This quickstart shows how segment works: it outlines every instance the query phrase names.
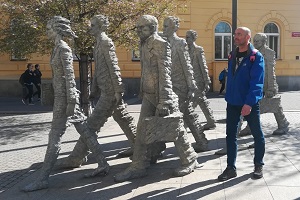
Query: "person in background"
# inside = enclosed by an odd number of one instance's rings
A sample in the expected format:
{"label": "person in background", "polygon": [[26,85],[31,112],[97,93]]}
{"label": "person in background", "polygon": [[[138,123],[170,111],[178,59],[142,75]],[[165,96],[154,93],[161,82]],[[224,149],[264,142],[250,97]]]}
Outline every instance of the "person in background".
{"label": "person in background", "polygon": [[224,68],[219,75],[219,81],[221,85],[220,92],[219,90],[219,95],[221,95],[225,88],[226,82],[227,73],[228,73],[226,68]]}
{"label": "person in background", "polygon": [[264,73],[265,64],[263,55],[255,49],[251,43],[250,44],[251,33],[250,29],[246,27],[240,27],[235,30],[234,41],[237,48],[230,53],[228,61],[228,66],[227,83],[225,99],[227,101],[226,132],[227,160],[227,167],[222,174],[218,176],[218,181],[224,181],[237,176],[236,169],[237,147],[237,139],[238,125],[242,117],[246,118],[254,138],[254,167],[253,178],[263,178],[263,166],[264,164],[263,159],[265,152],[265,143],[264,134],[261,127],[259,102],[263,97]]}
{"label": "person in background", "polygon": [[42,74],[40,70],[40,66],[41,65],[37,64],[35,65],[35,69],[33,73],[34,75],[34,82],[33,82],[37,90],[34,94],[33,92],[33,98],[36,94],[38,97],[37,101],[40,101],[41,95],[41,80]]}
{"label": "person in background", "polygon": [[34,105],[32,101],[33,93],[34,74],[33,70],[34,66],[32,63],[28,63],[27,66],[27,70],[25,71],[24,80],[24,86],[27,88],[28,92],[26,96],[22,98],[22,102],[26,105],[27,105],[27,99],[28,101],[28,105]]}

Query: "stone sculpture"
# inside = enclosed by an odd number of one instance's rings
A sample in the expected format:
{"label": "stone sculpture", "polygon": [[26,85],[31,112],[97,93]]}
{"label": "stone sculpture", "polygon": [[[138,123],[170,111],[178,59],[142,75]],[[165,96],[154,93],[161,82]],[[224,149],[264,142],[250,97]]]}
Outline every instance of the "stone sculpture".
{"label": "stone sculpture", "polygon": [[40,174],[36,180],[22,189],[27,192],[47,188],[48,186],[48,181],[50,173],[57,159],[60,149],[62,135],[65,133],[69,121],[75,122],[76,128],[81,135],[84,141],[92,152],[96,154],[96,158],[99,166],[92,174],[95,174],[108,171],[108,165],[102,153],[102,151],[96,137],[94,137],[88,132],[83,123],[84,119],[84,115],[79,110],[79,93],[76,86],[73,64],[73,58],[71,49],[63,39],[63,37],[77,37],[71,29],[69,20],[60,16],[55,16],[47,22],[47,34],[49,38],[54,41],[55,46],[51,55],[50,66],[51,64],[52,69],[54,96],[53,117],[51,129],[49,135],[49,140],[44,162],[40,172]]}
{"label": "stone sculpture", "polygon": [[211,82],[208,72],[208,67],[207,67],[205,55],[203,47],[196,45],[196,43],[195,42],[198,36],[197,32],[193,30],[188,30],[186,33],[186,41],[188,45],[188,51],[191,59],[191,63],[193,67],[194,75],[194,76],[198,89],[195,93],[196,97],[195,99],[194,106],[198,104],[202,111],[207,121],[207,123],[203,126],[204,130],[213,129],[216,127],[215,120],[213,114],[213,112],[209,105],[209,102],[205,94],[209,91]]}
{"label": "stone sculpture", "polygon": [[[133,118],[126,109],[126,106],[122,98],[123,90],[123,85],[121,77],[120,69],[118,65],[118,60],[115,51],[115,47],[113,41],[109,38],[105,32],[110,24],[106,16],[100,15],[95,15],[90,21],[91,25],[90,32],[96,39],[96,43],[94,49],[95,70],[91,89],[90,100],[100,95],[100,97],[93,111],[86,121],[86,125],[90,131],[97,137],[97,133],[111,115],[117,123],[118,123],[128,139],[131,146],[132,147],[118,154],[119,157],[125,157],[133,154],[133,146],[136,133],[136,126]],[[64,159],[60,159],[59,167],[79,167],[85,159],[88,154],[88,147],[86,146],[82,137],[81,136],[70,155]]]}
{"label": "stone sculpture", "polygon": [[[195,168],[199,167],[197,160],[197,154],[191,146],[188,140],[187,134],[182,120],[180,120],[178,105],[178,97],[173,91],[171,79],[171,52],[169,44],[159,36],[157,32],[158,26],[158,21],[154,16],[148,15],[142,15],[136,22],[137,33],[140,38],[140,44],[141,66],[142,72],[140,94],[142,98],[142,103],[140,115],[137,127],[137,132],[132,162],[129,167],[122,172],[115,175],[115,181],[120,182],[140,177],[147,176],[146,168],[150,165],[150,159],[146,136],[147,136],[147,131],[143,129],[146,119],[152,118],[155,122],[155,117],[160,117],[160,120],[171,120],[169,119],[164,119],[171,114],[175,115],[174,119],[179,121],[175,127],[169,126],[174,134],[176,134],[174,143],[179,155],[181,163],[181,166],[173,172],[175,176],[183,176],[192,172]],[[153,141],[166,141],[163,139],[149,139]],[[170,132],[166,130],[160,132]],[[152,127],[156,125],[152,123]]]}
{"label": "stone sculpture", "polygon": [[[254,41],[253,43],[256,49],[260,51],[264,57],[265,61],[265,72],[264,89],[263,87],[264,94],[264,98],[260,102],[260,113],[274,113],[275,118],[278,125],[278,127],[274,132],[273,130],[273,135],[280,135],[287,134],[289,127],[289,123],[284,115],[283,110],[281,103],[281,97],[278,93],[278,85],[276,81],[275,68],[276,63],[275,58],[275,52],[266,45],[267,39],[266,34],[262,33],[257,33],[254,37]],[[249,126],[247,125],[244,129],[240,131],[239,135],[242,136],[246,135],[250,135],[251,133]]]}
{"label": "stone sculpture", "polygon": [[172,60],[171,75],[173,85],[173,89],[179,98],[179,108],[183,115],[184,122],[191,131],[194,137],[196,142],[193,146],[196,152],[206,151],[208,147],[208,142],[205,136],[203,128],[199,120],[199,116],[195,112],[193,106],[195,99],[194,93],[198,91],[196,84],[193,73],[193,68],[190,62],[190,59],[186,41],[183,39],[178,37],[176,33],[179,27],[179,19],[173,16],[169,16],[164,20],[163,27],[163,35],[167,40],[170,44],[171,48],[171,56]]}

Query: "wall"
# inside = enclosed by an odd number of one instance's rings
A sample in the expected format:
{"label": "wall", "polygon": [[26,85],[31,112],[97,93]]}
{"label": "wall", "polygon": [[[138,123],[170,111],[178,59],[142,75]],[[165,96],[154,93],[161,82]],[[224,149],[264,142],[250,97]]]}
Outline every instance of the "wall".
{"label": "wall", "polygon": [[[296,60],[296,56],[300,56],[300,37],[292,37],[292,32],[300,32],[300,14],[299,9],[300,5],[300,1],[296,0],[288,0],[284,1],[278,0],[258,0],[260,1],[238,0],[238,26],[248,26],[252,31],[252,35],[263,31],[263,26],[270,22],[274,22],[280,27],[280,44],[281,54],[276,66],[276,71],[277,79],[280,89],[285,90],[298,90],[300,83],[300,60]],[[214,61],[214,29],[217,23],[221,21],[225,21],[231,24],[232,18],[231,8],[232,4],[232,0],[190,0],[184,9],[178,7],[177,14],[181,18],[180,28],[177,34],[181,37],[185,37],[186,30],[192,29],[196,30],[199,36],[196,43],[204,47],[209,73],[212,80],[212,87],[214,91],[218,91],[220,87],[218,80],[218,74],[226,65],[226,60],[222,61]],[[16,88],[16,84],[11,82],[17,82],[20,75],[26,68],[27,62],[40,63],[44,79],[51,79],[51,70],[49,66],[49,57],[33,55],[29,61],[10,61],[9,55],[2,55],[0,58],[0,79],[1,83],[0,92],[0,96],[7,94],[11,95],[12,91],[5,89],[5,84],[9,84],[8,88]],[[138,89],[140,74],[140,62],[131,60],[131,51],[118,48],[117,53],[123,79],[125,83],[128,93],[135,93]],[[74,62],[76,78],[78,78],[78,63]]]}

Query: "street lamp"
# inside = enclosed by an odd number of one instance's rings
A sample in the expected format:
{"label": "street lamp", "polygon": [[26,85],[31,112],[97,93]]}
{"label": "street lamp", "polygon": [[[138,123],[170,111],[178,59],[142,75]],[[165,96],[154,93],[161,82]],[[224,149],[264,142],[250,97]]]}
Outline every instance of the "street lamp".
{"label": "street lamp", "polygon": [[[234,31],[236,30],[237,26],[237,0],[232,0],[232,34],[233,32],[232,36],[233,38]],[[232,50],[234,50],[235,49],[234,40],[232,39]]]}

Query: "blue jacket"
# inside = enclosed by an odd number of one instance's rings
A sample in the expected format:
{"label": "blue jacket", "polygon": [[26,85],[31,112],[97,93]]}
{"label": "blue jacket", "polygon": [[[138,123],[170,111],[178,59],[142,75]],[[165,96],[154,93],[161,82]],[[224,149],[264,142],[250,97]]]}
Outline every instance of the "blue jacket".
{"label": "blue jacket", "polygon": [[263,55],[255,49],[251,43],[248,46],[247,56],[244,57],[236,71],[235,72],[236,58],[236,53],[238,49],[235,51],[230,53],[228,63],[228,67],[227,82],[225,99],[227,103],[233,105],[242,106],[245,104],[252,106],[258,102],[263,96],[264,71],[264,65],[265,67]]}

